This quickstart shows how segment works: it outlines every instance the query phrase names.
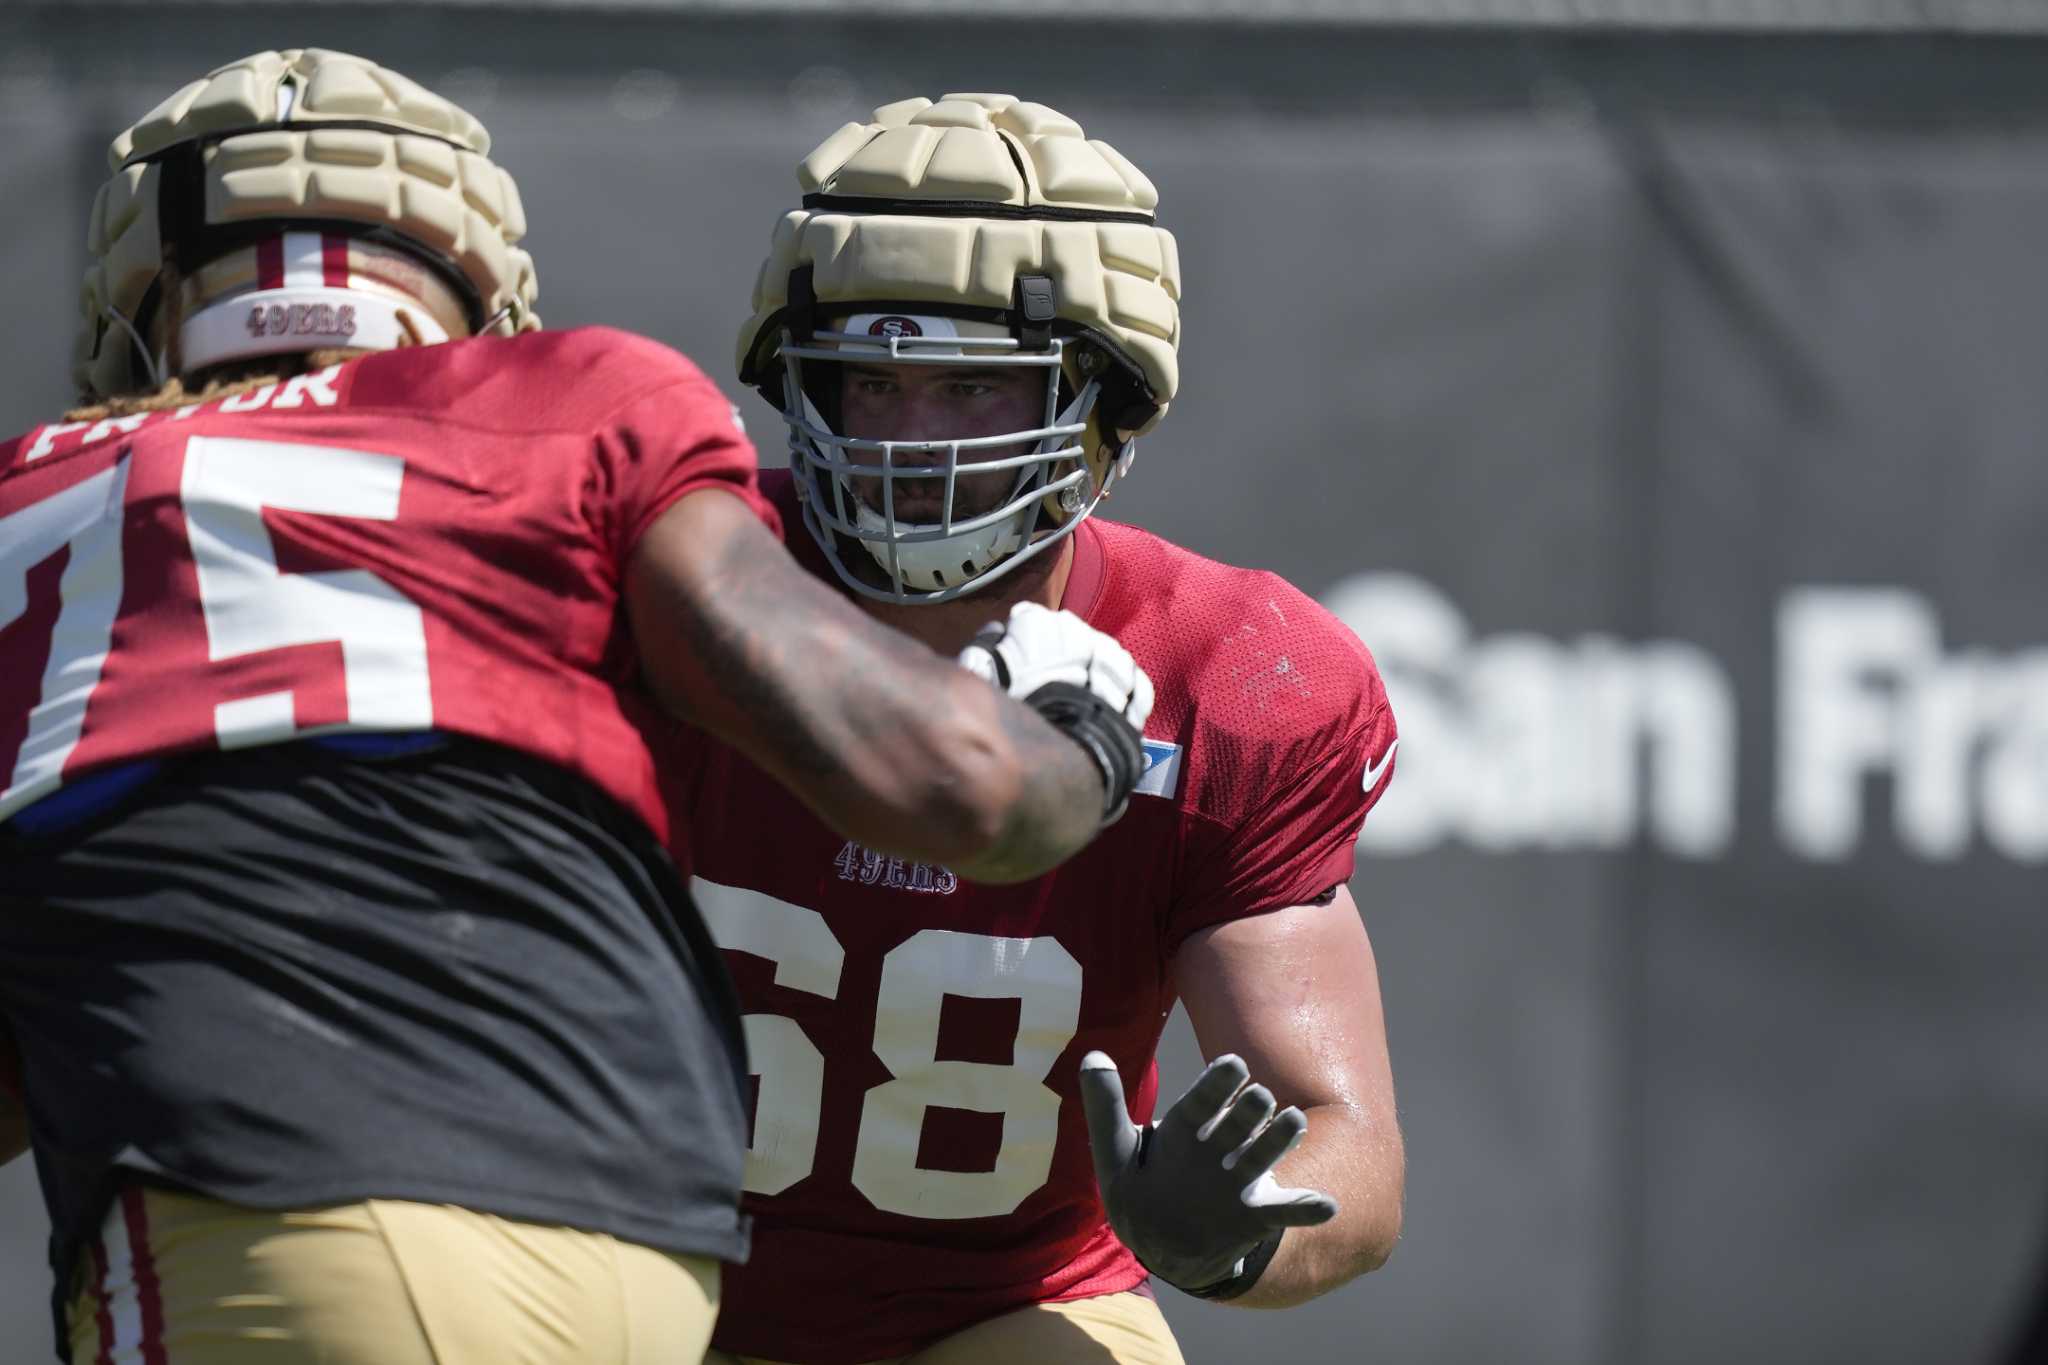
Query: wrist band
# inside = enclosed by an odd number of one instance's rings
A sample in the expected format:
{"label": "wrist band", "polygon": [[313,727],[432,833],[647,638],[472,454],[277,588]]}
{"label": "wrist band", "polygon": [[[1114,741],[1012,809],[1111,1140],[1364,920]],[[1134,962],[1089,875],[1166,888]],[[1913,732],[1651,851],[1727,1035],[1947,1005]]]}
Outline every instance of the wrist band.
{"label": "wrist band", "polygon": [[1244,1294],[1256,1283],[1275,1255],[1284,1235],[1284,1229],[1259,1243],[1242,1257],[1232,1275],[1209,1285],[1193,1288],[1179,1287],[1191,1297],[1214,1301],[1228,1300]]}
{"label": "wrist band", "polygon": [[1090,689],[1066,682],[1046,683],[1024,699],[1025,704],[1083,747],[1102,773],[1105,788],[1102,824],[1105,828],[1121,817],[1144,768],[1143,746],[1137,730]]}

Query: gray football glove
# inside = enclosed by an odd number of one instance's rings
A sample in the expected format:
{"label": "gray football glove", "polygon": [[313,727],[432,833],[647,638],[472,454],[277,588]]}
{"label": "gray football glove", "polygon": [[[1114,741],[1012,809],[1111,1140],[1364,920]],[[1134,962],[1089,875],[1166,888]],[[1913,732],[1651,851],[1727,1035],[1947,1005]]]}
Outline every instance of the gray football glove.
{"label": "gray football glove", "polygon": [[1322,1224],[1337,1214],[1337,1201],[1320,1191],[1279,1186],[1270,1171],[1306,1132],[1307,1118],[1294,1106],[1276,1113],[1272,1092],[1249,1081],[1248,1067],[1235,1055],[1220,1055],[1164,1114],[1142,1129],[1130,1119],[1118,1070],[1109,1056],[1094,1050],[1082,1059],[1079,1082],[1100,1191],[1113,1230],[1149,1271],[1186,1292],[1224,1298],[1248,1288],[1264,1260],[1246,1276],[1246,1260],[1290,1227]]}

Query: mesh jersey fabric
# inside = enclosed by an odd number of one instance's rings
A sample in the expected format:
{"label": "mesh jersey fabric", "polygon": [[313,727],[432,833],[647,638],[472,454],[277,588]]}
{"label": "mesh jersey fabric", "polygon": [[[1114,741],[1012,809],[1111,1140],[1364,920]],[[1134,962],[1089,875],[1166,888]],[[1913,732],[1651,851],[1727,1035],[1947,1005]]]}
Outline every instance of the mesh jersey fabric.
{"label": "mesh jersey fabric", "polygon": [[[1145,739],[1152,766],[1122,821],[1053,873],[1022,886],[972,886],[942,868],[905,863],[841,839],[728,747],[678,729],[658,754],[674,814],[676,852],[739,987],[755,1073],[748,1208],[757,1221],[750,1263],[727,1274],[716,1344],[733,1354],[844,1365],[900,1355],[1016,1306],[1132,1289],[1147,1276],[1103,1221],[1075,1081],[1080,1056],[1099,1047],[1131,1078],[1133,1113],[1143,1120],[1157,1101],[1153,1054],[1174,1001],[1171,958],[1190,933],[1309,901],[1351,876],[1357,829],[1387,783],[1361,780],[1389,762],[1395,726],[1369,653],[1331,615],[1277,577],[1216,564],[1140,530],[1094,518],[1080,526],[1064,604],[1121,640],[1153,677],[1157,698]],[[762,486],[792,516],[790,483],[771,472]],[[797,557],[830,581],[816,549],[796,536]],[[800,1312],[789,1301],[790,1286],[805,1286]]]}
{"label": "mesh jersey fabric", "polygon": [[0,820],[75,776],[134,759],[212,747],[246,747],[320,730],[447,730],[503,743],[583,773],[659,831],[664,816],[643,737],[633,649],[619,610],[626,559],[644,528],[682,496],[715,485],[746,499],[775,526],[755,487],[755,458],[726,399],[688,360],[654,341],[589,327],[380,353],[225,399],[130,418],[46,424],[0,447],[0,608],[14,595],[23,604],[0,629],[0,746]]}

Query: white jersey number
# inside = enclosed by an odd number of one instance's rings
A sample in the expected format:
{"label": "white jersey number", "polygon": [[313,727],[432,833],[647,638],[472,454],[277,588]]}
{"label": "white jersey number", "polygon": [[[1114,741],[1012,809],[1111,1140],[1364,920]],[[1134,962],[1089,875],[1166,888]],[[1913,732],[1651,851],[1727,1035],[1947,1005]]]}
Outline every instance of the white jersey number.
{"label": "white jersey number", "polygon": [[87,704],[101,677],[121,596],[123,511],[129,462],[126,457],[104,471],[0,519],[0,629],[28,611],[28,578],[31,570],[68,546],[70,551],[59,585],[60,602],[41,681],[9,780],[0,793],[0,820],[59,787],[63,768],[80,739]]}
{"label": "white jersey number", "polygon": [[[926,928],[884,955],[872,1047],[893,1078],[867,1092],[862,1104],[852,1182],[877,1209],[922,1218],[963,1219],[1009,1214],[1051,1174],[1061,1097],[1043,1082],[1077,1031],[1082,987],[1080,963],[1052,937],[1018,938]],[[753,1143],[747,1158],[745,1188],[752,1193],[778,1194],[811,1173],[816,1156],[824,1058],[792,1019],[752,1013],[743,1020],[754,1073],[760,1076]],[[772,960],[777,984],[836,999],[844,951],[820,913],[765,894],[694,878],[692,896],[720,946]],[[1019,1001],[1019,1023],[1010,1063],[941,1060],[937,1055],[941,1008],[946,996]],[[934,1106],[1002,1115],[1002,1141],[992,1171],[964,1172],[920,1168],[916,1158],[926,1114]]]}
{"label": "white jersey number", "polygon": [[[419,729],[433,725],[423,612],[388,583],[366,570],[282,573],[262,513],[267,508],[336,517],[395,520],[404,468],[399,457],[338,447],[196,436],[182,441],[181,499],[212,661],[298,645],[333,642],[341,645],[349,729]],[[26,612],[29,573],[68,546],[47,663],[29,711],[25,735],[0,799],[0,820],[56,789],[79,741],[92,695],[100,683],[123,593],[125,496],[132,455],[69,488],[0,518],[0,628]],[[216,705],[215,734],[223,749],[275,742],[297,734],[292,690],[282,690]]]}
{"label": "white jersey number", "polygon": [[[430,728],[433,717],[422,611],[385,581],[365,570],[283,574],[261,515],[264,507],[310,514],[395,521],[404,466],[399,457],[338,447],[197,436],[188,441],[181,489],[211,657],[215,661],[297,645],[338,642],[342,649],[349,727],[396,730]],[[293,691],[283,690],[221,703],[214,708],[217,740],[224,749],[280,742],[296,734]]]}

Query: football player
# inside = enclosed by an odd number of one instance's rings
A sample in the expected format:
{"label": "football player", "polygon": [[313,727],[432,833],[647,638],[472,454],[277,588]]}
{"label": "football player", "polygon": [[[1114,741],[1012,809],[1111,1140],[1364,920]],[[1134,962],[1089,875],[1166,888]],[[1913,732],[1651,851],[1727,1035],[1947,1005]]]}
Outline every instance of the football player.
{"label": "football player", "polygon": [[668,856],[637,680],[744,751],[848,837],[997,880],[1036,875],[1085,842],[1136,781],[1149,685],[1120,648],[1070,615],[1020,609],[952,663],[863,617],[786,556],[732,407],[686,359],[608,329],[539,332],[518,195],[471,116],[392,72],[338,52],[260,52],[184,87],[117,140],[93,216],[77,374],[89,406],[0,445],[0,1004],[20,1054],[20,1086],[53,1231],[59,1346],[76,1362],[675,1362],[701,1354],[718,1297],[716,1259],[742,1255],[743,1051],[729,984]]}
{"label": "football player", "polygon": [[[904,860],[828,830],[729,746],[683,746],[663,760],[681,838],[694,845],[695,896],[739,981],[756,1084],[745,1182],[757,1229],[752,1261],[729,1280],[715,1358],[788,1362],[1179,1361],[1147,1280],[1237,1305],[1282,1306],[1312,1298],[1385,1261],[1399,1229],[1403,1170],[1374,958],[1347,884],[1361,821],[1388,784],[1397,732],[1371,657],[1336,619],[1275,575],[1229,567],[1095,513],[1175,396],[1180,272],[1173,238],[1155,222],[1155,187],[1123,156],[1051,108],[1002,95],[957,95],[895,103],[837,131],[799,165],[803,202],[780,219],[739,341],[738,372],[787,418],[792,472],[763,478],[806,565],[868,611],[944,653],[1015,603],[1065,606],[1125,642],[1156,683],[1145,773],[1119,824],[1057,872],[1017,886],[976,886],[938,860]],[[1154,1051],[1176,998],[1186,1006],[1210,1066],[1156,1121]]]}

